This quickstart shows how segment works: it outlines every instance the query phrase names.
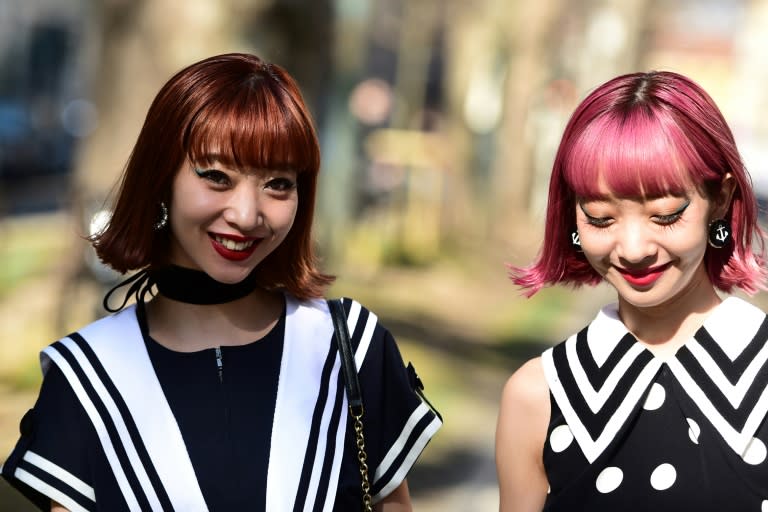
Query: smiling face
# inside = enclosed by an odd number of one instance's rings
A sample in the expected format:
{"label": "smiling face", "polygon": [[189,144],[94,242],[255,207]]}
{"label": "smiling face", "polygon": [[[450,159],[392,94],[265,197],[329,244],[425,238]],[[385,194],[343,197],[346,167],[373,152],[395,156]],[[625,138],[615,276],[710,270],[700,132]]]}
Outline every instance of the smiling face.
{"label": "smiling face", "polygon": [[713,288],[704,267],[704,256],[707,249],[708,225],[717,207],[700,190],[692,186],[680,194],[648,198],[629,198],[617,197],[606,190],[598,199],[578,200],[576,210],[576,219],[583,253],[592,267],[618,291],[620,307],[650,308],[665,305],[705,287]]}
{"label": "smiling face", "polygon": [[298,205],[297,176],[296,171],[282,170],[254,170],[242,171],[217,164],[198,167],[185,161],[174,180],[169,210],[169,222],[171,231],[170,262],[177,265],[203,271],[221,283],[237,283],[243,280],[285,239],[293,224]]}

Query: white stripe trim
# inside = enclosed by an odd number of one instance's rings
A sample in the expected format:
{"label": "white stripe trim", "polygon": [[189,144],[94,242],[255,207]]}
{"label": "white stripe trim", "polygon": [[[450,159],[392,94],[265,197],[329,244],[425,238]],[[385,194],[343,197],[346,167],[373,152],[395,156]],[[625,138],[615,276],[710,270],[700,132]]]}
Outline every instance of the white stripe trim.
{"label": "white stripe trim", "polygon": [[[297,488],[300,482],[303,465],[324,365],[332,346],[333,326],[326,302],[320,299],[299,302],[293,297],[286,295],[286,316],[285,335],[270,444],[270,458],[267,473],[266,503],[265,510],[288,511],[294,508]],[[328,422],[326,418],[329,405],[335,402],[336,385],[338,372],[338,355],[335,359],[329,387],[329,398],[324,405],[323,426],[320,433],[316,455],[324,456],[328,435],[343,439],[347,423],[347,408],[342,408],[337,432],[327,433]],[[321,469],[315,461],[305,504],[310,507],[317,498],[318,479]],[[331,484],[338,481],[338,465],[334,459],[327,492],[335,497],[336,486]],[[335,458],[343,449],[343,441],[336,445]]]}
{"label": "white stripe trim", "polygon": [[633,363],[645,350],[639,343],[635,343],[625,354],[610,373],[600,389],[596,391],[592,386],[578,357],[576,349],[577,341],[577,336],[573,335],[566,341],[565,345],[568,363],[578,387],[592,412],[597,413],[603,406],[613,393],[620,380]]}
{"label": "white stripe trim", "polygon": [[82,384],[68,362],[54,346],[48,346],[43,351],[59,368],[67,379],[94,426],[116,480],[130,511],[141,512],[138,502],[128,481],[123,468],[119,461],[110,437],[102,418],[84,389]]}
{"label": "white stripe trim", "polygon": [[79,334],[85,339],[117,390],[129,411],[139,435],[149,457],[149,462],[156,472],[161,486],[156,489],[157,493],[165,492],[175,510],[205,511],[207,507],[181,433],[153,367],[138,322],[136,305],[132,305],[117,314],[103,318],[80,330]]}
{"label": "white stripe trim", "polygon": [[387,472],[392,464],[403,449],[415,427],[422,418],[430,412],[429,407],[422,402],[412,413],[405,424],[398,438],[387,453],[374,473],[374,484],[380,477]]}
{"label": "white stripe trim", "polygon": [[31,474],[21,468],[17,468],[14,473],[14,477],[52,500],[57,502],[65,507],[71,512],[88,512],[88,510],[80,505],[67,495]]}
{"label": "white stripe trim", "polygon": [[396,472],[390,480],[372,499],[373,503],[376,503],[387,496],[397,488],[403,481],[430,439],[432,438],[442,425],[442,421],[436,415],[433,420],[424,430],[418,438]]}
{"label": "white stripe trim", "polygon": [[720,413],[708,398],[706,394],[693,379],[681,363],[674,357],[668,363],[669,367],[688,395],[696,404],[711,424],[720,434],[729,446],[739,455],[743,455],[754,434],[768,411],[768,388],[764,389],[755,406],[749,415],[742,432],[737,431]]}
{"label": "white stripe trim", "polygon": [[369,347],[378,321],[377,317],[373,312],[369,311],[367,321],[359,344],[355,352],[355,363],[359,373],[362,367]]}
{"label": "white stripe trim", "polygon": [[49,474],[75,490],[84,496],[95,502],[95,494],[93,488],[69,472],[54,463],[31,451],[27,451],[21,459],[26,461]]}
{"label": "white stripe trim", "polygon": [[162,512],[162,506],[131,437],[123,417],[109,392],[86,356],[74,340],[68,338],[61,341],[73,355],[103,403],[114,424],[129,461],[153,511]]}
{"label": "white stripe trim", "polygon": [[344,442],[346,434],[347,416],[348,407],[346,393],[342,391],[342,396],[341,411],[338,428],[336,434],[336,441],[334,453],[332,455],[333,459],[323,511],[324,512],[332,512],[336,499],[336,491],[340,474],[340,470],[344,451]]}
{"label": "white stripe trim", "polygon": [[768,359],[768,344],[764,344],[761,349],[747,367],[735,385],[732,385],[721,369],[713,359],[709,353],[703,348],[697,340],[692,339],[687,342],[686,346],[707,374],[726,397],[730,403],[734,408],[738,408],[746,394],[754,383],[756,375],[764,365]]}
{"label": "white stripe trim", "polygon": [[[326,455],[330,424],[333,413],[334,405],[336,405],[337,384],[340,367],[340,361],[337,353],[329,377],[328,388],[328,392],[323,409],[316,448],[312,465],[312,470],[307,493],[307,497],[303,510],[306,512],[311,512],[314,508],[317,497],[323,465]],[[335,491],[330,488],[326,490],[328,494],[333,494]],[[338,446],[332,455],[335,456],[338,450]],[[341,431],[341,424],[336,427]]]}
{"label": "white stripe trim", "polygon": [[542,354],[542,362],[545,376],[551,391],[569,427],[588,461],[592,463],[605,449],[613,440],[652,381],[661,366],[662,362],[654,357],[642,370],[619,406],[607,422],[597,438],[593,440],[583,423],[571,405],[558,376],[552,354],[554,349],[550,348]]}
{"label": "white stripe trim", "polygon": [[[359,319],[362,308],[361,304],[354,300],[351,300],[351,304],[349,313],[347,316],[347,322],[349,333],[351,338],[354,332],[355,327]],[[344,301],[342,298],[342,304]]]}

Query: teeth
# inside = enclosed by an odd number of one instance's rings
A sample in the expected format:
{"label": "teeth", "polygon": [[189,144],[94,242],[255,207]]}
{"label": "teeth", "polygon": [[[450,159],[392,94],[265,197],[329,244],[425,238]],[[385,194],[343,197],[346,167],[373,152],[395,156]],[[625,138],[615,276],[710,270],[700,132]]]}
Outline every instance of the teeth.
{"label": "teeth", "polygon": [[255,241],[251,240],[243,242],[237,242],[233,240],[221,237],[216,236],[215,239],[216,241],[230,250],[241,251],[251,247]]}

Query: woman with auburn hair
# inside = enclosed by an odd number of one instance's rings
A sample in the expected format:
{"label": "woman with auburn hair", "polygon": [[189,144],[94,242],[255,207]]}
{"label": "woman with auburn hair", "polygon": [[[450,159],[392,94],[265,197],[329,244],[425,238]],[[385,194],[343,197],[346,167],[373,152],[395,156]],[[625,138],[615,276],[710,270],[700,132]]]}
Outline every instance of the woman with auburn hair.
{"label": "woman with auburn hair", "polygon": [[[313,123],[295,81],[281,68],[248,54],[225,54],[206,59],[181,70],[163,86],[151,106],[127,166],[109,225],[91,239],[100,258],[118,272],[138,271],[107,294],[104,306],[114,313],[45,348],[41,355],[44,378],[38,401],[21,421],[21,437],[2,469],[3,476],[42,510],[98,511],[315,510],[412,510],[405,476],[442,421],[421,394],[422,387],[411,365],[405,368],[394,339],[371,312],[352,299],[327,302],[321,297],[334,278],[319,271],[310,236],[320,156]],[[121,304],[115,307],[109,297],[124,285],[130,285]],[[342,342],[346,324],[350,341]]]}
{"label": "woman with auburn hair", "polygon": [[510,267],[510,277],[530,297],[543,287],[561,283],[577,286],[605,281],[617,291],[617,302],[603,307],[589,325],[515,371],[503,390],[497,428],[496,454],[502,512],[554,511],[679,511],[768,511],[768,421],[768,320],[761,310],[737,297],[720,298],[737,288],[751,295],[765,286],[763,233],[757,223],[756,199],[727,122],[706,92],[690,79],[670,71],[621,75],[598,87],[577,107],[565,129],[552,169],[544,241],[537,259],[528,267]]}

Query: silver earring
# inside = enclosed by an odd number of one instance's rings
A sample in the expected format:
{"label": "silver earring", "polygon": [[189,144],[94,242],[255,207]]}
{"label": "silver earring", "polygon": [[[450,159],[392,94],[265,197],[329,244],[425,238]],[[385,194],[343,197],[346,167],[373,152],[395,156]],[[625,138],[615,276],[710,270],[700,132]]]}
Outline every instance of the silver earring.
{"label": "silver earring", "polygon": [[580,238],[579,234],[577,230],[573,230],[570,234],[571,244],[575,251],[578,252],[583,252],[581,246]]}
{"label": "silver earring", "polygon": [[164,202],[160,202],[159,205],[161,211],[159,220],[152,226],[155,231],[159,231],[166,227],[168,223],[168,210]]}

